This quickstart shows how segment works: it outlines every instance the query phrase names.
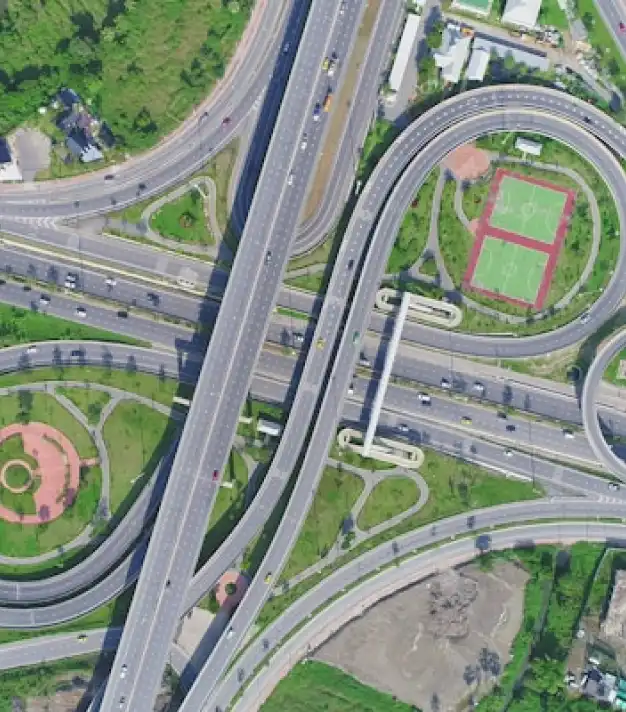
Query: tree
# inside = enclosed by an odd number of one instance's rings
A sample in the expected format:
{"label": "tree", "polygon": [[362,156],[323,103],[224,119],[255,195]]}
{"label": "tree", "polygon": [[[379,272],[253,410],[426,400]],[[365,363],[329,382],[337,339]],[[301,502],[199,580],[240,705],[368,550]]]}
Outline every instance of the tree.
{"label": "tree", "polygon": [[442,37],[444,29],[444,25],[443,21],[439,19],[433,25],[426,37],[428,47],[432,49],[436,49],[441,45],[442,41]]}

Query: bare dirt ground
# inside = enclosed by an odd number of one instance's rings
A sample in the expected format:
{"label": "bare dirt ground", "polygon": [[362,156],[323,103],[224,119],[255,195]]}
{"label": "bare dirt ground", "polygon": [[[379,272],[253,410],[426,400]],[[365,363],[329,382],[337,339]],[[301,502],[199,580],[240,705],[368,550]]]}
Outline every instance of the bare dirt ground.
{"label": "bare dirt ground", "polygon": [[473,565],[446,572],[409,588],[382,602],[343,629],[316,652],[315,658],[339,667],[367,684],[394,695],[426,712],[456,712],[463,709],[473,693],[476,697],[490,688],[508,660],[510,645],[522,622],[524,590],[527,574],[512,564],[500,562],[491,571],[483,572]]}

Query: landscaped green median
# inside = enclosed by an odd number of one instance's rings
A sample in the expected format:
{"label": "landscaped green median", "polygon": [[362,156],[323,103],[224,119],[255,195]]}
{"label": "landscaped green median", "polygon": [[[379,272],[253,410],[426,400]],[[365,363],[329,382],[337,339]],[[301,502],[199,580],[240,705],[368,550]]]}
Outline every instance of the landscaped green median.
{"label": "landscaped green median", "polygon": [[16,307],[0,303],[0,347],[8,347],[23,343],[29,343],[45,341],[78,340],[84,340],[110,342],[140,346],[150,346],[145,342],[104,330],[80,324],[54,316],[33,311],[29,311]]}

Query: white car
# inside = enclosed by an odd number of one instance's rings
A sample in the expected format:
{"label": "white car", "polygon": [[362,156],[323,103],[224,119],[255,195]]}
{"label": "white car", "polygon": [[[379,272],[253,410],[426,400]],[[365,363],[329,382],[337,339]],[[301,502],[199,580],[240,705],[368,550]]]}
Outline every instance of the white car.
{"label": "white car", "polygon": [[292,170],[289,174],[287,182],[288,185],[291,186],[293,185],[294,175],[293,171]]}
{"label": "white car", "polygon": [[303,344],[305,339],[303,334],[298,332],[294,332],[293,337],[294,343],[299,345]]}
{"label": "white car", "polygon": [[39,300],[41,305],[44,306],[46,306],[50,304],[50,297],[46,295],[41,295],[40,300]]}
{"label": "white car", "polygon": [[445,378],[442,378],[440,384],[441,388],[447,390],[451,389],[451,384],[449,380]]}
{"label": "white car", "polygon": [[123,679],[125,678],[127,674],[128,668],[126,664],[123,664],[121,667],[120,678]]}
{"label": "white car", "polygon": [[65,280],[65,287],[66,289],[75,290],[76,288],[76,283],[75,281],[68,278],[68,279]]}
{"label": "white car", "polygon": [[509,458],[513,456],[513,451],[510,449],[505,449],[504,454],[507,458]]}
{"label": "white car", "polygon": [[305,133],[302,138],[300,146],[300,150],[305,151],[307,147],[308,143],[308,137],[306,133]]}
{"label": "white car", "polygon": [[563,434],[566,439],[574,439],[574,434],[572,430],[566,429],[564,431],[563,429]]}
{"label": "white car", "polygon": [[232,638],[232,637],[234,634],[234,630],[231,626],[228,630],[226,637],[228,639]]}
{"label": "white car", "polygon": [[116,286],[116,282],[115,278],[111,277],[107,277],[109,278],[106,278],[105,283],[107,286],[112,287]]}
{"label": "white car", "polygon": [[86,309],[83,307],[77,307],[76,310],[76,315],[80,318],[85,318],[87,314]]}
{"label": "white car", "polygon": [[407,433],[409,432],[409,428],[408,425],[404,424],[399,424],[398,427],[399,432],[403,433]]}
{"label": "white car", "polygon": [[348,395],[353,395],[354,393],[354,385],[355,384],[351,383],[350,384],[347,391]]}
{"label": "white car", "polygon": [[485,388],[483,384],[477,381],[473,385],[473,390],[477,392],[478,393],[483,394],[485,390]]}
{"label": "white car", "polygon": [[430,395],[423,393],[419,393],[418,395],[418,399],[420,403],[425,404],[429,404],[431,403],[431,399]]}
{"label": "white car", "polygon": [[26,353],[29,355],[36,354],[37,352],[37,348],[35,345],[31,345],[33,346],[29,346],[26,350]]}

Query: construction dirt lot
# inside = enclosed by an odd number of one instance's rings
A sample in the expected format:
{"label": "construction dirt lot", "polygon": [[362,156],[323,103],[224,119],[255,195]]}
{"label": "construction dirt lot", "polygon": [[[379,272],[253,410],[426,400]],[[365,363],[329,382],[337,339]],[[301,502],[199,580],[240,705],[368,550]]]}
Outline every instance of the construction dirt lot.
{"label": "construction dirt lot", "polygon": [[491,571],[481,571],[475,564],[445,572],[413,586],[381,602],[340,631],[314,654],[317,659],[339,667],[369,685],[394,695],[426,712],[456,712],[465,709],[470,700],[489,690],[509,659],[509,649],[522,621],[524,592],[527,575],[524,570],[509,562],[498,562]]}

